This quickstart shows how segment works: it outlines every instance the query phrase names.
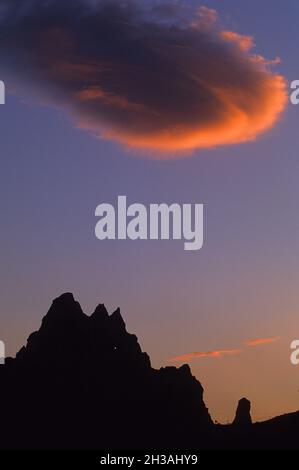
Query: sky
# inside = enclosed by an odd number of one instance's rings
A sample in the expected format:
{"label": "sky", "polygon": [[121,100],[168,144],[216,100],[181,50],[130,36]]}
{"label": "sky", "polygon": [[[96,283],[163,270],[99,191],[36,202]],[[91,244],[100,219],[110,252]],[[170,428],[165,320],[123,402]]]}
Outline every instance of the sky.
{"label": "sky", "polygon": [[[290,364],[290,342],[299,337],[298,302],[298,170],[298,108],[285,104],[285,112],[279,113],[280,91],[273,87],[273,76],[282,76],[288,82],[298,78],[296,43],[299,6],[297,0],[253,0],[241,5],[238,0],[206,1],[202,5],[211,11],[217,10],[223,30],[255,38],[253,53],[274,61],[278,56],[281,62],[271,66],[272,76],[264,75],[253,60],[249,64],[236,46],[227,46],[224,39],[214,45],[233,66],[228,79],[217,61],[207,65],[206,82],[232,80],[240,95],[228,94],[236,105],[247,96],[245,125],[237,129],[229,120],[231,109],[217,106],[210,88],[201,84],[185,94],[180,69],[192,73],[195,56],[171,57],[174,73],[172,83],[166,67],[159,70],[154,94],[141,94],[146,75],[140,73],[132,84],[126,64],[135,60],[135,55],[122,51],[121,75],[115,75],[119,61],[117,40],[105,54],[109,59],[107,82],[111,87],[105,95],[92,82],[88,93],[80,94],[81,70],[71,69],[70,75],[60,68],[51,74],[49,65],[56,57],[50,46],[45,53],[23,40],[20,58],[16,52],[15,24],[7,19],[7,44],[0,46],[0,79],[5,79],[7,93],[5,106],[0,106],[0,152],[1,158],[0,191],[1,228],[0,235],[0,339],[5,342],[7,355],[14,355],[32,331],[36,330],[54,298],[65,292],[71,291],[88,315],[103,301],[111,314],[119,305],[129,331],[137,335],[143,350],[148,352],[154,367],[187,363],[204,388],[204,399],[213,418],[221,422],[232,421],[238,400],[244,396],[251,400],[254,421],[299,409],[299,368]],[[98,241],[94,234],[96,206],[103,202],[116,204],[118,195],[126,195],[129,203],[203,203],[205,212],[204,245],[200,251],[184,251],[182,241]],[[123,100],[111,100],[121,78],[123,90],[144,104],[138,108]],[[92,46],[76,51],[86,60],[99,54],[94,42]],[[216,146],[207,146],[199,128],[220,139]],[[239,73],[241,64],[252,77],[254,87]],[[200,35],[184,38],[192,43],[207,37],[201,26]],[[259,121],[262,127],[249,136],[247,127]],[[145,67],[144,51],[140,45],[138,63]],[[169,121],[174,126],[169,134],[160,132]],[[171,143],[179,122],[185,124],[179,129],[175,146]],[[233,128],[236,132],[230,141],[225,141],[225,134]],[[148,105],[160,120],[148,118]],[[258,103],[250,100],[258,88]],[[185,1],[188,6],[198,6],[199,2]],[[176,97],[176,83],[183,87]],[[169,97],[163,97],[169,81]],[[273,122],[265,121],[269,111]],[[158,58],[153,45],[153,60]]]}

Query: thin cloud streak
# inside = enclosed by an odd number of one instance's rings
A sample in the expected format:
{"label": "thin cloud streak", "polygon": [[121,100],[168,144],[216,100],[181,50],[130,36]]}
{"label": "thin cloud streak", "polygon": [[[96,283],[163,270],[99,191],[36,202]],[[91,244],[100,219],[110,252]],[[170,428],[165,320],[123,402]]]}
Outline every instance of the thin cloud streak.
{"label": "thin cloud streak", "polygon": [[279,336],[275,336],[277,337],[259,338],[251,339],[244,342],[245,345],[248,346],[255,346],[269,344],[273,343],[281,339],[280,338]]}
{"label": "thin cloud streak", "polygon": [[[211,358],[216,358],[228,355],[233,355],[242,353],[245,349],[237,348],[232,349],[223,349],[208,351],[193,352],[174,357],[169,359],[168,362],[184,362],[184,361],[188,362],[194,359],[198,359],[210,357]],[[252,347],[262,345],[271,344],[281,339],[278,335],[274,337],[266,337],[256,338],[244,341],[243,344],[247,346]]]}
{"label": "thin cloud streak", "polygon": [[169,359],[168,362],[178,362],[187,361],[187,362],[193,359],[199,359],[209,357],[213,358],[217,358],[228,355],[234,355],[239,354],[243,351],[240,349],[225,349],[221,350],[217,350],[202,352],[195,352],[189,353],[179,356],[174,357]]}

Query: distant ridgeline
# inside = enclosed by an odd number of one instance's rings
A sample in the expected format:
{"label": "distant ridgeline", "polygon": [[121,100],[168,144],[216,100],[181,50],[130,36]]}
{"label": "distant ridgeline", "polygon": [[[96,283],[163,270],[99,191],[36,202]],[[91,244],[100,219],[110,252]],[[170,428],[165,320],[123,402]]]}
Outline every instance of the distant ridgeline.
{"label": "distant ridgeline", "polygon": [[148,355],[141,350],[136,336],[128,333],[118,308],[110,317],[103,303],[99,305],[91,316],[85,315],[71,293],[67,293],[54,300],[38,331],[30,335],[26,346],[18,352],[15,359],[7,358],[5,364],[0,366],[1,413],[0,449],[89,449],[141,449],[268,448],[298,447],[299,413],[288,414],[262,423],[252,424],[250,416],[250,402],[245,399],[240,400],[234,422],[227,426],[214,424],[204,403],[202,385],[192,376],[188,364],[179,368],[167,367],[157,370],[152,368]]}

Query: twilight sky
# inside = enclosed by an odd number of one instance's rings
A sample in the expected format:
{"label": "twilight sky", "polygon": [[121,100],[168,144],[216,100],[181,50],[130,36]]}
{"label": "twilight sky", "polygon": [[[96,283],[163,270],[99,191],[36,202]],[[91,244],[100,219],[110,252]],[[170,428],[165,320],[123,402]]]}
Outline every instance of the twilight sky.
{"label": "twilight sky", "polygon": [[[299,369],[289,363],[290,341],[299,337],[298,304],[298,197],[298,109],[291,105],[279,116],[284,100],[278,76],[283,76],[287,82],[298,78],[296,45],[299,8],[297,0],[253,0],[241,6],[238,0],[206,1],[191,31],[178,38],[188,43],[189,51],[170,54],[167,48],[145,47],[151,34],[156,34],[161,44],[177,40],[177,31],[170,40],[165,31],[165,20],[143,32],[146,38],[125,29],[126,41],[115,40],[115,31],[99,37],[95,26],[88,31],[72,21],[68,28],[80,41],[74,47],[71,38],[59,31],[38,43],[40,12],[31,20],[8,20],[0,48],[0,79],[5,79],[8,92],[5,106],[0,106],[0,149],[1,157],[0,190],[1,226],[0,339],[5,341],[8,354],[15,354],[30,332],[37,329],[53,298],[66,291],[72,291],[86,313],[90,313],[100,301],[111,311],[120,306],[129,331],[136,333],[142,346],[150,354],[154,367],[188,362],[205,389],[205,400],[213,417],[222,422],[232,419],[238,398],[245,396],[251,400],[254,420],[299,409]],[[205,239],[203,249],[198,252],[185,252],[181,241],[98,241],[94,234],[96,206],[102,202],[116,203],[117,195],[127,195],[128,202],[153,203],[205,203]],[[220,30],[254,38],[238,49],[240,42],[231,42],[219,35]],[[81,66],[66,66],[66,57],[70,58],[70,43]],[[253,55],[282,62],[264,70],[264,61],[252,60]],[[99,61],[104,69],[104,91],[98,87]],[[204,65],[205,75],[198,88],[193,83]],[[95,43],[108,40],[110,47],[100,53]],[[154,86],[148,74],[149,57],[157,67],[151,69]],[[220,20],[215,27],[213,14],[207,8],[217,10]],[[210,64],[206,57],[221,57],[223,61],[214,59]],[[200,3],[186,0],[187,8]],[[61,48],[57,51],[54,41],[59,41]],[[228,72],[222,64],[232,64]],[[7,13],[0,11],[1,22]],[[253,40],[257,47],[248,50]],[[178,149],[194,151],[178,153]],[[23,30],[25,39],[19,42]],[[133,67],[135,80],[131,80]]]}

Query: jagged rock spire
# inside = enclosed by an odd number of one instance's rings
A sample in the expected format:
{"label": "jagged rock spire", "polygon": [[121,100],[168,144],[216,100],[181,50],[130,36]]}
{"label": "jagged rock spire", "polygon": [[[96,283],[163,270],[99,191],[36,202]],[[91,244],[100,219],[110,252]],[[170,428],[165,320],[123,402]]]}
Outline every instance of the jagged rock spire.
{"label": "jagged rock spire", "polygon": [[251,425],[252,421],[250,413],[251,404],[249,400],[245,398],[243,398],[239,400],[236,412],[235,418],[233,422],[233,425],[242,427]]}

